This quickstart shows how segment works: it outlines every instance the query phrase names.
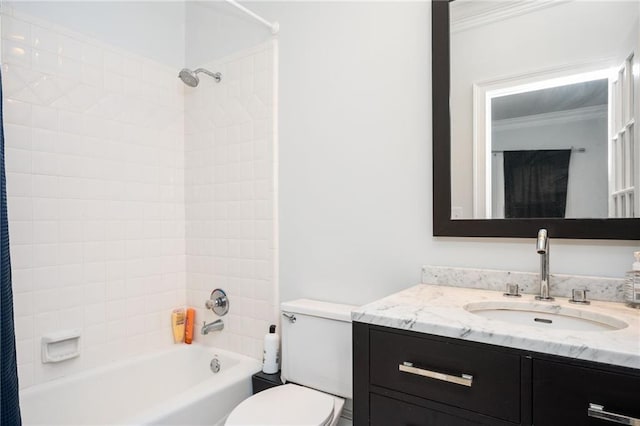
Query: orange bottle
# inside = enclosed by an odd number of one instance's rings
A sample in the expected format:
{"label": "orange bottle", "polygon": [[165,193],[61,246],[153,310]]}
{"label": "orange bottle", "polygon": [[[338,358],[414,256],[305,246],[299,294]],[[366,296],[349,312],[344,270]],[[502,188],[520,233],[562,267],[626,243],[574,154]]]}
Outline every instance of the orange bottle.
{"label": "orange bottle", "polygon": [[189,307],[186,314],[185,329],[185,337],[184,341],[188,344],[191,344],[193,340],[193,335],[195,320],[195,309]]}

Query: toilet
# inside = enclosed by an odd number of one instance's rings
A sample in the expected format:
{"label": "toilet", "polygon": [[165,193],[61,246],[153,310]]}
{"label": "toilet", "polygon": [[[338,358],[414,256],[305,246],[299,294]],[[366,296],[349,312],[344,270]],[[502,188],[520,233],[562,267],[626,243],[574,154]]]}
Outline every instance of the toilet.
{"label": "toilet", "polygon": [[269,425],[322,426],[335,426],[338,422],[346,399],[352,399],[352,347],[351,312],[355,306],[323,302],[305,299],[281,303],[282,321],[281,331],[282,341],[281,362],[282,378],[287,384],[265,390],[246,399],[233,410],[226,420],[225,426]]}

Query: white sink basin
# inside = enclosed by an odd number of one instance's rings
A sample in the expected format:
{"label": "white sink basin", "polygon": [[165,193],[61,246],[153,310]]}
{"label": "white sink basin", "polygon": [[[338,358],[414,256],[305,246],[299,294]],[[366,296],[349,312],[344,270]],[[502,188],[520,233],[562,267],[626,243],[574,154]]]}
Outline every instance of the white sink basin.
{"label": "white sink basin", "polygon": [[556,304],[507,301],[487,301],[467,304],[464,308],[469,312],[488,319],[513,324],[519,324],[548,329],[586,331],[609,331],[623,329],[629,325],[625,322],[610,316],[587,310],[561,306]]}

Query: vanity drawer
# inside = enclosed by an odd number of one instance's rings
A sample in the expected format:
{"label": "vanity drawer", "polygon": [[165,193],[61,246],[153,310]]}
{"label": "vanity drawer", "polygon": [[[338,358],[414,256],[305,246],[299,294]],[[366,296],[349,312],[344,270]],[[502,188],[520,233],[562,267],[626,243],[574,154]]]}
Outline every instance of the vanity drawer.
{"label": "vanity drawer", "polygon": [[431,339],[405,333],[396,333],[370,329],[370,380],[371,384],[460,408],[516,423],[520,422],[521,379],[520,370],[520,356],[513,354],[444,341]]}
{"label": "vanity drawer", "polygon": [[374,394],[370,394],[370,405],[371,409],[370,426],[425,426],[436,425],[459,426],[479,426],[483,424],[438,411],[429,409],[402,401]]}
{"label": "vanity drawer", "polygon": [[[597,368],[585,368],[564,363],[536,359],[533,363],[533,419],[535,425],[556,426],[585,426],[627,424],[639,424],[634,422],[640,422],[640,371],[627,372],[623,373],[601,370]],[[604,413],[600,413],[596,410],[589,410],[591,404],[602,406]]]}

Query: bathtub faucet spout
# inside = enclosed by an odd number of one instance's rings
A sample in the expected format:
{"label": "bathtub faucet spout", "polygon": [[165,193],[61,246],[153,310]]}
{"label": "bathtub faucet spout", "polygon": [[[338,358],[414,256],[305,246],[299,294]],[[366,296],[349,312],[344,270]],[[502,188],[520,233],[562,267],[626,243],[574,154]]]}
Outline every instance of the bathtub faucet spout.
{"label": "bathtub faucet spout", "polygon": [[214,331],[220,331],[224,328],[224,324],[222,320],[218,318],[218,320],[212,322],[208,324],[204,322],[201,330],[201,334],[206,336],[209,332]]}

